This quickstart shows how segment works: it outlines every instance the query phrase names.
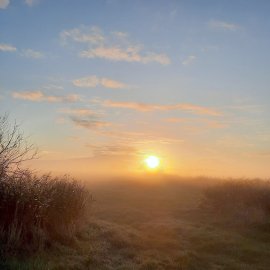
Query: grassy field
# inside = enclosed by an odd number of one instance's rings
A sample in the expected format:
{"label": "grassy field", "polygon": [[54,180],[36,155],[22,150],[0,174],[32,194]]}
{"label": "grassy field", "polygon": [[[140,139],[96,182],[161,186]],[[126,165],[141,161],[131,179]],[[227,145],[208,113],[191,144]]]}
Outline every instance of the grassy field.
{"label": "grassy field", "polygon": [[[117,269],[139,269],[143,270],[168,269],[197,270],[226,269],[230,270],[237,269],[269,269],[270,261],[270,224],[264,216],[264,220],[255,219],[251,223],[253,217],[257,216],[253,206],[249,207],[238,208],[237,212],[229,215],[225,205],[232,201],[232,197],[228,198],[228,191],[226,195],[227,201],[223,200],[224,208],[218,206],[218,211],[204,207],[201,204],[206,186],[215,186],[215,181],[202,178],[198,179],[190,179],[156,178],[154,176],[143,181],[137,181],[130,179],[105,181],[88,185],[96,201],[89,210],[89,221],[85,228],[74,240],[64,244],[55,244],[47,250],[41,251],[30,257],[10,257],[0,265],[0,269]],[[235,199],[242,200],[239,192]],[[222,194],[217,196],[222,200]],[[221,186],[222,191],[227,189]],[[218,190],[213,192],[218,195]],[[234,186],[231,190],[236,190]]]}

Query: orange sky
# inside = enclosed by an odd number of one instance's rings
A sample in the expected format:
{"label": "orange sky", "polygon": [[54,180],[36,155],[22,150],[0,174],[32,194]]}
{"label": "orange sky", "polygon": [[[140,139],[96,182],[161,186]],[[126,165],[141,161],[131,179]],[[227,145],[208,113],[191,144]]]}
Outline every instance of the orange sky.
{"label": "orange sky", "polygon": [[143,161],[147,155],[157,155],[161,160],[160,172],[167,174],[245,177],[270,177],[270,93],[269,14],[270,2],[246,0],[232,1],[130,1],[69,1],[65,4],[61,1],[0,1],[0,114],[9,113],[11,120],[15,118],[32,144],[36,144],[40,151],[40,160],[32,163],[39,170],[80,175],[112,175],[140,173],[145,171]]}

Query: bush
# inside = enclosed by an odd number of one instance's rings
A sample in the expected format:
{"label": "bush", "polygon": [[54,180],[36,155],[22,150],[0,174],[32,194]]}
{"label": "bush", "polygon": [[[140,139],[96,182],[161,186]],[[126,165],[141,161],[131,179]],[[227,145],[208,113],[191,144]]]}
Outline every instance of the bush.
{"label": "bush", "polygon": [[35,148],[32,144],[28,144],[26,140],[24,139],[23,134],[19,131],[19,127],[15,121],[14,125],[10,125],[8,121],[8,117],[8,115],[0,116],[0,176],[1,178],[10,173],[14,173],[14,171],[19,169],[20,167],[25,161],[33,159],[37,156],[37,152]]}
{"label": "bush", "polygon": [[15,251],[22,248],[42,248],[45,244],[49,244],[53,241],[66,241],[72,238],[75,233],[80,229],[84,222],[86,217],[87,204],[92,201],[90,194],[82,185],[66,176],[60,177],[53,177],[48,174],[46,175],[38,176],[28,170],[22,168],[23,161],[33,159],[36,155],[35,147],[26,143],[16,123],[12,126],[8,125],[7,116],[0,117],[0,254],[7,251]]}
{"label": "bush", "polygon": [[265,222],[270,216],[270,181],[256,180],[233,180],[225,182],[210,187],[205,190],[203,199],[201,203],[201,207],[205,210],[208,210],[220,216],[227,217],[231,217],[238,218],[241,223],[241,221],[251,223]]}
{"label": "bush", "polygon": [[81,185],[75,181],[68,179],[68,177],[54,178],[49,175],[44,175],[39,177],[28,171],[21,171],[0,179],[0,232],[2,243],[8,249],[14,249],[27,245],[31,247],[39,248],[43,245],[53,240],[62,241],[73,238],[72,237],[85,221],[87,204],[92,200],[87,190]]}

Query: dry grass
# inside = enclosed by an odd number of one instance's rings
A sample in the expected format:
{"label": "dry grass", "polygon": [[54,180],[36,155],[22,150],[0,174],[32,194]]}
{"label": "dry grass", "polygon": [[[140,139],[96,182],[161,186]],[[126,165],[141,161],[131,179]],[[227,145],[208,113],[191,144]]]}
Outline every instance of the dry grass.
{"label": "dry grass", "polygon": [[229,219],[233,222],[241,224],[262,224],[268,222],[270,217],[270,181],[254,180],[233,180],[229,181],[226,181],[208,188],[204,192],[204,196],[202,200],[201,207],[202,211],[210,211],[214,214]]}
{"label": "dry grass", "polygon": [[[239,215],[228,215],[230,219],[224,219],[225,209],[229,214],[231,208],[224,204],[233,205],[239,201],[250,201],[253,208],[259,195],[249,195],[255,185],[256,194],[266,189],[267,183],[263,181],[252,181],[244,182],[240,180],[233,182],[214,182],[205,178],[195,179],[172,179],[166,177],[161,182],[150,184],[132,181],[117,181],[101,184],[90,184],[91,190],[96,200],[94,207],[89,210],[91,218],[86,229],[76,235],[76,241],[71,245],[57,243],[44,253],[39,252],[36,256],[22,260],[14,257],[4,264],[0,264],[0,269],[6,269],[71,270],[75,269],[82,270],[174,270],[268,270],[270,263],[270,253],[269,249],[270,237],[270,228],[267,222],[257,222],[261,226],[253,226],[249,223],[244,223],[240,226],[231,220],[239,220]],[[200,202],[209,195],[210,189],[215,195],[210,195],[223,203],[214,209],[222,207],[223,211],[213,209],[205,204],[204,208],[200,207]],[[226,200],[222,197],[231,193],[235,194]],[[211,186],[206,193],[204,188],[206,185]],[[242,209],[239,205],[238,210]]]}
{"label": "dry grass", "polygon": [[49,175],[37,176],[28,171],[18,171],[8,175],[3,176],[0,180],[0,232],[2,252],[13,252],[28,248],[32,251],[43,247],[55,241],[66,241],[71,238],[82,225],[86,216],[86,210],[90,198],[89,193],[84,187],[77,182],[71,180],[67,177],[55,178]]}

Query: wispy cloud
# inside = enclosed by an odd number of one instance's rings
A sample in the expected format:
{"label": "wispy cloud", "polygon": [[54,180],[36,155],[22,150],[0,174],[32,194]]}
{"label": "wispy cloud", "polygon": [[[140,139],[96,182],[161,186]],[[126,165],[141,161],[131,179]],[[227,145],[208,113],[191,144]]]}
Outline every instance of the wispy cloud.
{"label": "wispy cloud", "polygon": [[74,42],[86,44],[88,48],[83,50],[79,54],[79,56],[85,58],[101,58],[113,61],[137,62],[145,64],[152,62],[155,62],[164,65],[170,64],[170,58],[166,54],[162,53],[158,53],[149,51],[145,51],[142,45],[136,44],[132,42],[128,39],[128,34],[120,32],[112,32],[106,36],[101,29],[97,27],[91,27],[81,26],[81,27],[63,31],[61,32],[60,36],[63,42],[68,43],[66,42],[70,40]]}
{"label": "wispy cloud", "polygon": [[89,77],[85,77],[78,79],[73,80],[72,82],[74,86],[86,88],[92,88],[98,86],[100,82],[98,77],[96,76],[87,76]]}
{"label": "wispy cloud", "polygon": [[85,108],[78,108],[74,109],[68,108],[63,108],[58,111],[58,112],[67,116],[63,118],[65,119],[69,119],[75,127],[85,128],[86,129],[95,129],[110,126],[111,124],[112,123],[103,120],[102,118],[102,114],[91,109]]}
{"label": "wispy cloud", "polygon": [[38,4],[39,0],[25,0],[25,4],[31,7],[36,4]]}
{"label": "wispy cloud", "polygon": [[236,30],[240,29],[240,26],[236,24],[223,21],[215,20],[210,20],[212,21],[208,22],[208,26],[213,29],[222,30],[232,31],[236,31]]}
{"label": "wispy cloud", "polygon": [[12,95],[13,98],[18,99],[26,100],[36,102],[49,102],[53,103],[58,102],[75,102],[80,100],[80,98],[78,95],[74,94],[63,96],[47,95],[42,92],[42,91],[36,90],[38,91],[29,91],[13,92]]}
{"label": "wispy cloud", "polygon": [[138,62],[145,64],[152,62],[156,62],[163,65],[167,65],[170,64],[170,59],[164,54],[148,53],[144,56],[140,54],[141,49],[138,47],[129,47],[125,49],[117,47],[99,47],[97,48],[85,50],[80,53],[80,56],[84,58],[102,58],[114,61]]}
{"label": "wispy cloud", "polygon": [[63,86],[54,84],[49,84],[45,85],[41,88],[48,90],[62,90],[65,88]]}
{"label": "wispy cloud", "polygon": [[103,43],[105,40],[105,38],[101,29],[95,26],[90,27],[82,26],[79,28],[74,28],[69,30],[65,30],[60,33],[60,36],[63,42],[67,42],[69,40],[82,43],[99,44]]}
{"label": "wispy cloud", "polygon": [[182,118],[178,117],[171,117],[173,118],[169,118],[163,119],[167,122],[174,123],[185,123],[189,121],[187,120],[189,119],[185,118],[180,117]]}
{"label": "wispy cloud", "polygon": [[122,82],[114,80],[107,78],[98,78],[97,76],[93,75],[94,76],[90,76],[77,79],[72,81],[73,85],[79,87],[87,88],[91,88],[95,87],[99,85],[104,87],[106,88],[119,89],[128,88],[129,86]]}
{"label": "wispy cloud", "polygon": [[0,9],[4,9],[7,8],[10,2],[9,0],[0,0]]}
{"label": "wispy cloud", "polygon": [[59,110],[60,113],[76,116],[84,116],[97,115],[95,114],[97,113],[92,110],[84,108],[74,109],[63,108]]}
{"label": "wispy cloud", "polygon": [[182,64],[186,66],[189,65],[190,65],[196,60],[196,56],[192,55],[189,56],[185,59],[182,61]]}
{"label": "wispy cloud", "polygon": [[3,43],[0,43],[0,51],[7,52],[13,52],[17,51],[17,48],[12,45]]}
{"label": "wispy cloud", "polygon": [[229,123],[226,122],[222,120],[217,120],[201,118],[190,118],[176,117],[174,118],[170,118],[164,119],[166,122],[178,124],[182,124],[186,126],[189,125],[194,125],[198,127],[200,127],[200,126],[204,128],[217,129],[225,128],[229,126]]}
{"label": "wispy cloud", "polygon": [[137,153],[137,149],[134,147],[129,145],[121,144],[117,143],[119,144],[98,145],[94,144],[86,144],[86,147],[90,148],[95,156],[112,156],[125,155],[125,156],[129,155],[133,155]]}
{"label": "wispy cloud", "polygon": [[114,80],[107,78],[103,78],[100,80],[100,84],[105,87],[108,88],[117,89],[128,88],[129,86],[119,81]]}
{"label": "wispy cloud", "polygon": [[70,119],[75,126],[78,127],[89,129],[93,129],[100,128],[108,126],[112,125],[110,124],[112,123],[108,122],[96,119],[93,115],[93,117],[90,116],[86,118],[85,116],[84,118],[80,117],[70,116]]}
{"label": "wispy cloud", "polygon": [[188,112],[195,114],[204,115],[208,115],[217,116],[222,114],[217,110],[212,108],[200,106],[192,104],[182,103],[170,105],[151,104],[147,103],[127,102],[117,102],[109,100],[106,100],[102,102],[102,106],[111,107],[129,109],[145,112],[150,111],[163,111],[176,110],[180,110]]}
{"label": "wispy cloud", "polygon": [[157,135],[156,133],[152,134],[145,131],[144,132],[140,132],[132,131],[134,132],[126,131],[122,131],[118,129],[119,130],[103,130],[99,131],[99,134],[105,136],[105,137],[109,137],[123,144],[131,144],[139,146],[143,145],[156,144],[154,145],[161,144],[167,144],[165,145],[171,144],[182,143],[183,141],[182,139],[178,138],[166,137]]}
{"label": "wispy cloud", "polygon": [[21,55],[28,58],[39,59],[43,58],[45,57],[44,53],[40,52],[41,51],[37,51],[30,49],[25,49],[24,51],[23,49]]}

